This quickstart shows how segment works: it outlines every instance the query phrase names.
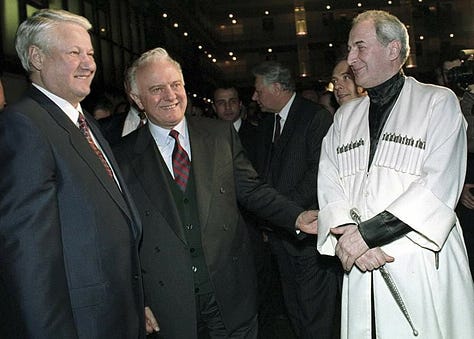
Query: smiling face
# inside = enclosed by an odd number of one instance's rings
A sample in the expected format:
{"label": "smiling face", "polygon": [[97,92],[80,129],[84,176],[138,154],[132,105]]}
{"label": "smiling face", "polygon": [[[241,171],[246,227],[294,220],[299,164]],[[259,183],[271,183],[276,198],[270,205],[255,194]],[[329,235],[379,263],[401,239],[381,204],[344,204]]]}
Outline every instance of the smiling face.
{"label": "smiling face", "polygon": [[136,72],[136,82],[138,93],[132,94],[133,99],[139,108],[145,111],[149,120],[153,123],[163,128],[171,129],[179,123],[184,117],[187,104],[187,98],[184,86],[184,82],[182,74],[177,67],[167,60],[163,59],[158,59],[149,61],[139,67]]}
{"label": "smiling face", "polygon": [[90,86],[96,70],[96,65],[94,61],[94,53],[89,33],[82,27],[73,23],[61,23],[51,29],[51,35],[55,39],[51,39],[48,50],[41,49],[37,46],[31,46],[29,50],[30,61],[33,71],[31,75],[31,80],[47,90],[71,103],[74,107],[90,93]]}
{"label": "smiling face", "polygon": [[334,86],[334,92],[336,100],[340,106],[341,105],[359,96],[356,85],[354,81],[353,74],[346,60],[341,60],[335,67],[333,71],[331,81]]}
{"label": "smiling face", "polygon": [[348,43],[349,54],[347,60],[354,74],[356,83],[365,88],[372,88],[386,81],[399,71],[400,65],[399,59],[400,45],[400,41],[392,41],[387,46],[383,46],[377,39],[374,24],[372,20],[365,20],[354,25],[350,32]]}

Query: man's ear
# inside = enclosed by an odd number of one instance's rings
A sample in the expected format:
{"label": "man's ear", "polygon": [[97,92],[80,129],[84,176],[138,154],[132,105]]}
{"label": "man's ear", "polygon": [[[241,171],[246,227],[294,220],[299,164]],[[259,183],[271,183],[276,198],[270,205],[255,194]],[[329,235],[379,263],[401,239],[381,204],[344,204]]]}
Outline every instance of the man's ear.
{"label": "man's ear", "polygon": [[138,95],[134,93],[130,92],[132,93],[129,94],[131,98],[140,110],[144,111],[144,107]]}
{"label": "man's ear", "polygon": [[29,60],[31,66],[39,72],[42,68],[44,58],[44,54],[42,50],[37,46],[35,45],[31,45],[28,50]]}
{"label": "man's ear", "polygon": [[394,60],[399,58],[400,57],[401,47],[401,42],[398,40],[394,40],[390,42],[388,46],[389,48],[389,59],[393,61]]}
{"label": "man's ear", "polygon": [[282,87],[280,83],[278,82],[276,82],[271,84],[272,88],[272,92],[275,94],[277,94],[281,93],[282,89]]}

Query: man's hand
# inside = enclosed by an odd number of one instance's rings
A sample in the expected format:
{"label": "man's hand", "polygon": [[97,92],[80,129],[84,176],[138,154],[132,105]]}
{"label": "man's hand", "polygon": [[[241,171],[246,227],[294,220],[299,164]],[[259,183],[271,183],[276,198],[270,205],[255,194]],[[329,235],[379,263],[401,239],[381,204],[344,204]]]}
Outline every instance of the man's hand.
{"label": "man's hand", "polygon": [[388,255],[379,247],[375,247],[367,251],[362,255],[355,261],[356,266],[363,272],[370,271],[377,269],[382,266],[386,263],[394,261],[394,257]]}
{"label": "man's hand", "polygon": [[159,332],[160,330],[158,323],[150,307],[146,306],[145,309],[145,321],[146,331],[147,335],[152,333],[155,332]]}
{"label": "man's hand", "polygon": [[463,187],[462,193],[460,198],[460,202],[467,208],[470,209],[474,209],[474,196],[470,191],[471,188],[474,188],[474,184],[465,184]]}
{"label": "man's hand", "polygon": [[318,211],[316,210],[309,210],[301,213],[298,217],[296,221],[296,228],[305,233],[312,234],[317,234],[317,227]]}
{"label": "man's hand", "polygon": [[351,225],[337,227],[331,229],[331,233],[337,236],[339,240],[336,246],[336,254],[339,258],[345,271],[348,272],[351,270],[356,260],[362,255],[369,250],[369,248],[363,239],[358,229],[357,225]]}

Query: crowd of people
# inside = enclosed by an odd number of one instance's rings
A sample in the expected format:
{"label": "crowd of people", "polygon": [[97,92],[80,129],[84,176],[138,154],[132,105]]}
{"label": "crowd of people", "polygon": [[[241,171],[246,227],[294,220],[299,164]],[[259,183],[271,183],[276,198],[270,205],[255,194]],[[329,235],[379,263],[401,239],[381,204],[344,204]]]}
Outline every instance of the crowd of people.
{"label": "crowd of people", "polygon": [[278,338],[272,325],[280,315],[288,319],[291,338],[474,338],[474,287],[468,254],[474,255],[472,137],[468,124],[474,116],[472,87],[466,88],[460,101],[453,91],[443,86],[424,84],[402,73],[410,49],[406,27],[398,18],[384,11],[370,10],[355,16],[348,39],[348,54],[334,63],[330,99],[336,102],[329,107],[327,94],[299,93],[289,67],[277,61],[264,61],[253,68],[254,91],[251,104],[243,105],[238,88],[228,83],[218,85],[213,94],[213,120],[192,109],[180,64],[161,46],[145,52],[125,71],[124,101],[106,97],[94,102],[92,115],[82,108],[96,70],[88,19],[64,10],[41,9],[19,25],[15,42],[18,56],[32,83],[22,97],[0,112],[0,338],[250,338]]}

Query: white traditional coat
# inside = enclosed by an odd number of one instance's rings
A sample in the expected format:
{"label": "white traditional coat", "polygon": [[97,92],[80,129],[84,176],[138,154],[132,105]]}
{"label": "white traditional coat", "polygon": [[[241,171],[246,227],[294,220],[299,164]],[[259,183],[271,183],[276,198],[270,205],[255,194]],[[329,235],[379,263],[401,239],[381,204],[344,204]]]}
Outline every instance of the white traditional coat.
{"label": "white traditional coat", "polygon": [[[419,334],[417,338],[444,338],[448,339],[474,338],[474,290],[462,233],[454,210],[463,186],[466,162],[466,124],[455,95],[449,89],[420,83],[408,77],[384,127],[370,169],[368,165],[370,142],[368,121],[369,97],[360,98],[343,105],[336,114],[334,122],[323,142],[318,178],[319,220],[318,250],[323,254],[334,255],[337,239],[329,233],[330,228],[353,222],[348,211],[356,206],[364,221],[385,210],[391,213],[410,226],[414,230],[401,238],[381,248],[396,260],[385,265],[392,276],[406,304],[408,311]],[[371,338],[371,276],[372,274],[377,338],[413,338],[412,330],[388,289],[379,271],[364,274],[355,266],[344,276],[342,315],[342,338]],[[435,252],[439,255],[437,268]]]}

